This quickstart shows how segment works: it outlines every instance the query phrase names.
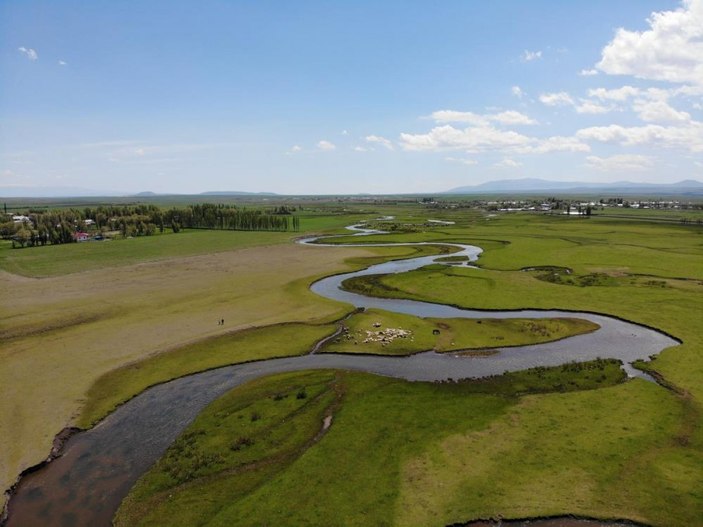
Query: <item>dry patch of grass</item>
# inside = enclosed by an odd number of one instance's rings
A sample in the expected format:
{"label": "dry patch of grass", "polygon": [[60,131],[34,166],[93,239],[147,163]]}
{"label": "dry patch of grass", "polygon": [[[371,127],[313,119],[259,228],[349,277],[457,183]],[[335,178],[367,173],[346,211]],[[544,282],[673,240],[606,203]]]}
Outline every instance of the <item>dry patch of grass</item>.
{"label": "dry patch of grass", "polygon": [[[152,355],[234,330],[291,321],[306,322],[332,320],[342,315],[349,307],[319,297],[308,290],[307,284],[319,276],[350,269],[343,259],[379,253],[359,248],[317,248],[290,244],[271,247],[253,248],[90,271],[43,279],[27,279],[0,272],[0,289],[11,292],[11,300],[0,306],[1,331],[18,337],[3,343],[0,353],[0,487],[8,488],[22,470],[41,461],[49,452],[54,435],[66,426],[73,424],[81,409],[89,389],[100,376],[114,369]],[[71,320],[84,322],[74,326]],[[277,355],[288,353],[282,348]]]}
{"label": "dry patch of grass", "polygon": [[309,353],[315,343],[333,332],[335,328],[332,324],[315,325],[300,323],[286,323],[263,327],[247,329],[205,339],[199,342],[164,352],[141,361],[126,365],[111,371],[98,378],[88,391],[87,401],[77,422],[78,427],[88,428],[111,412],[115,407],[149,387],[175,378],[205,370],[228,365],[283,356],[291,356]]}

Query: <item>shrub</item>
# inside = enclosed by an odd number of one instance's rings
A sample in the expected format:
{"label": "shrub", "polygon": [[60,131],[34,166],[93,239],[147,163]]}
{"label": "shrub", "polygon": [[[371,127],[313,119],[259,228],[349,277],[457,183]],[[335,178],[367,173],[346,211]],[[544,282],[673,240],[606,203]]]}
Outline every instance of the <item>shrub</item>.
{"label": "shrub", "polygon": [[254,444],[254,440],[245,436],[241,436],[230,445],[230,450],[234,451],[238,451]]}

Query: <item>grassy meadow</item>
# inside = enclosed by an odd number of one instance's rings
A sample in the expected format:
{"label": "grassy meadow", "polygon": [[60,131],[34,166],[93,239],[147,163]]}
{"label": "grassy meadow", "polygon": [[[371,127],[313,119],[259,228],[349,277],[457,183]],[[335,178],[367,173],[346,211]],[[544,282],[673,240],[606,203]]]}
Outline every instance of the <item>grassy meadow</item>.
{"label": "grassy meadow", "polygon": [[[294,356],[310,353],[317,343],[334,333],[340,323],[329,320],[320,320],[315,323],[290,322],[238,330],[204,339],[156,354],[145,359],[135,361],[110,371],[97,378],[88,391],[85,402],[76,421],[78,427],[89,428],[107,415],[118,406],[151,386],[194,373],[222,366],[285,356]],[[406,355],[432,349],[439,352],[451,351],[482,355],[491,353],[490,347],[523,345],[552,341],[595,330],[597,325],[581,319],[508,319],[462,320],[426,319],[375,310],[355,314],[342,324],[354,334],[376,329],[373,324],[407,328],[419,336],[395,341],[386,347],[379,341],[363,342],[361,335],[354,346],[344,337],[328,343],[318,352]],[[434,335],[433,330],[441,331],[440,335]]]}
{"label": "grassy meadow", "polygon": [[354,221],[356,217],[345,214],[329,215],[310,215],[301,216],[301,232],[231,231],[196,229],[184,230],[175,235],[167,228],[165,233],[150,236],[61,245],[49,245],[39,248],[13,249],[10,241],[0,241],[0,268],[14,274],[31,277],[49,277],[136,264],[142,262],[149,262],[236,250],[240,249],[283,244],[295,238],[319,232],[343,232],[343,228]]}
{"label": "grassy meadow", "polygon": [[[434,265],[409,273],[360,279],[349,287],[370,294],[428,300],[475,308],[553,308],[603,312],[659,328],[681,339],[683,344],[667,350],[646,366],[667,379],[669,389],[639,379],[614,386],[612,380],[588,385],[566,380],[568,375],[584,375],[564,367],[548,373],[554,377],[551,393],[537,393],[526,383],[506,391],[513,374],[484,382],[471,389],[397,381],[356,374],[343,374],[349,388],[327,434],[293,460],[286,459],[260,484],[250,490],[235,489],[220,500],[214,489],[231,476],[226,469],[208,480],[198,480],[169,490],[173,502],[162,501],[149,489],[160,467],[144,477],[123,507],[119,518],[141,518],[142,525],[159,525],[158,517],[178,515],[183,507],[196,507],[194,495],[212,493],[209,512],[197,515],[203,525],[251,525],[285,523],[364,525],[445,525],[480,517],[519,517],[571,514],[602,518],[625,518],[653,525],[693,525],[703,515],[703,488],[697,475],[703,472],[703,437],[700,412],[703,344],[699,320],[703,305],[702,233],[699,227],[599,218],[584,219],[513,214],[475,219],[465,225],[433,227],[420,232],[364,237],[364,241],[452,241],[473,243],[484,248],[477,269]],[[435,346],[440,337],[456,342],[465,333],[453,328],[432,336],[432,328],[456,321],[432,321],[379,312],[358,314],[347,321],[350,334],[392,327],[411,329],[422,336],[415,349]],[[391,347],[413,348],[405,338],[378,347],[374,352],[399,353]],[[343,337],[326,351],[359,347]],[[512,329],[503,326],[497,335],[506,338]],[[356,383],[374,387],[369,392],[354,387]],[[149,503],[149,514],[139,517],[144,503]]]}
{"label": "grassy meadow", "polygon": [[[652,371],[666,387],[641,380],[623,382],[622,373],[613,362],[536,369],[462,384],[413,383],[351,372],[307,372],[270,377],[237,388],[209,406],[134,489],[118,513],[117,525],[446,525],[481,517],[523,517],[564,514],[627,519],[657,526],[694,525],[703,515],[703,325],[703,229],[696,225],[651,221],[637,216],[584,218],[530,214],[488,214],[472,209],[428,209],[418,204],[310,212],[302,230],[339,235],[331,242],[455,242],[476,244],[484,249],[475,268],[433,265],[410,273],[350,280],[344,286],[371,295],[425,300],[479,309],[534,308],[595,311],[620,317],[661,329],[683,341],[641,367]],[[315,342],[334,331],[336,324],[352,307],[316,297],[307,288],[317,278],[395,258],[442,252],[437,246],[377,248],[304,247],[292,243],[293,234],[192,231],[140,239],[20,250],[0,249],[0,280],[14,298],[0,308],[3,368],[0,373],[1,482],[8,488],[19,471],[45,457],[54,434],[67,425],[88,426],[149,385],[220,365],[308,352]],[[422,350],[454,351],[548,341],[594,329],[580,320],[433,320],[371,310],[345,320],[348,331],[322,351],[404,355]],[[389,234],[352,238],[343,235],[348,224],[391,215],[396,228]],[[390,328],[410,330],[413,336],[364,343],[367,333]],[[427,219],[454,221],[454,225],[428,224]]]}
{"label": "grassy meadow", "polygon": [[353,316],[344,323],[345,331],[337,338],[324,347],[323,352],[346,353],[365,353],[387,355],[404,355],[431,350],[438,352],[461,352],[468,355],[475,354],[482,355],[491,353],[491,348],[534,344],[553,341],[596,330],[598,325],[582,319],[444,319],[422,318],[379,310],[371,309]]}
{"label": "grassy meadow", "polygon": [[[393,524],[402,490],[398,485],[405,464],[412,462],[440,438],[470,431],[484,431],[496,417],[503,415],[519,402],[515,392],[530,393],[552,392],[563,382],[573,390],[615,385],[624,377],[615,361],[604,361],[577,369],[543,369],[520,372],[476,382],[453,384],[415,383],[357,373],[322,371],[281,375],[258,380],[234,390],[209,406],[137,485],[118,513],[117,526],[176,525],[371,525]],[[324,417],[332,418],[328,431],[324,429]]]}
{"label": "grassy meadow", "polygon": [[336,327],[331,324],[282,323],[276,325],[246,329],[212,337],[132,363],[110,371],[96,380],[87,393],[87,400],[77,421],[79,427],[88,428],[110,413],[117,406],[151,386],[193,373],[227,365],[286,356],[302,355],[308,353],[318,341],[331,334]]}
{"label": "grassy meadow", "polygon": [[[346,314],[352,307],[321,298],[307,290],[310,282],[331,273],[348,271],[361,265],[365,256],[376,259],[384,253],[395,258],[417,254],[415,248],[348,248],[340,249],[302,246],[292,242],[292,233],[284,234],[273,244],[264,239],[269,233],[227,232],[198,230],[145,238],[20,249],[2,248],[0,288],[10,294],[0,308],[0,452],[0,487],[9,489],[21,471],[45,459],[55,435],[65,427],[92,422],[106,411],[144,389],[144,382],[128,374],[130,389],[111,395],[101,410],[93,395],[106,396],[91,386],[109,372],[173,350],[245,329],[284,323],[325,324]],[[317,214],[306,223],[310,231],[343,231],[343,226],[355,222],[358,216],[334,214]],[[278,340],[275,331],[267,335],[259,357],[300,353],[293,338]],[[161,369],[168,377],[212,367],[212,356],[200,354],[208,359],[177,370]],[[105,259],[104,249],[127,251],[122,260]],[[218,358],[227,362],[257,358],[245,353],[239,358],[221,354]],[[169,380],[151,372],[148,383]],[[157,251],[148,243],[167,244],[169,250]],[[304,331],[295,335],[305,342]]]}

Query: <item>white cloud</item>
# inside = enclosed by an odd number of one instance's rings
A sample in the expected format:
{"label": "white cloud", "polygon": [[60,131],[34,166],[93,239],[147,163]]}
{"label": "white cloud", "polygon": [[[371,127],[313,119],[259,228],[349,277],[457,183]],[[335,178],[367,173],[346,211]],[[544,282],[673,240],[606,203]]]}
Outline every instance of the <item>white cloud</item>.
{"label": "white cloud", "polygon": [[[683,87],[676,89],[666,90],[668,89],[654,88],[651,87],[642,93],[642,97],[648,98],[652,100],[656,100],[667,101],[671,96],[685,95],[688,91]],[[699,88],[693,88],[689,91],[692,93],[696,90],[703,90],[703,85]],[[698,95],[703,95],[703,91],[698,91]]]}
{"label": "white cloud", "polygon": [[[543,154],[553,152],[590,152],[590,146],[576,137],[555,136],[542,139],[521,134],[511,130],[502,130],[491,125],[490,121],[498,122],[502,124],[536,124],[534,120],[519,112],[509,111],[494,114],[480,115],[469,112],[460,112],[444,110],[432,113],[432,117],[440,122],[448,120],[461,121],[478,124],[463,129],[450,125],[436,126],[427,133],[421,134],[401,133],[400,144],[405,151],[432,151],[463,150],[470,153],[490,151],[501,151],[506,153],[529,154]],[[455,160],[459,158],[444,158],[448,160]]]}
{"label": "white cloud", "polygon": [[431,114],[432,119],[439,123],[457,122],[462,123],[467,123],[480,126],[482,125],[486,125],[488,121],[484,116],[470,112],[465,112],[450,110],[439,110],[441,111],[436,111]]}
{"label": "white cloud", "polygon": [[608,74],[631,75],[638,78],[698,85],[703,85],[703,0],[684,0],[681,7],[673,11],[653,12],[647,20],[651,29],[641,32],[618,29],[613,39],[603,48],[601,60],[595,65],[598,69]]}
{"label": "white cloud", "polygon": [[516,168],[522,166],[522,163],[521,163],[510,158],[505,158],[499,162],[495,163],[493,166],[499,168]]}
{"label": "white cloud", "polygon": [[426,134],[413,134],[401,133],[401,144],[404,150],[413,151],[434,151],[460,149],[473,152],[521,146],[530,143],[531,138],[515,132],[499,130],[490,126],[482,126],[463,129],[458,129],[449,125],[445,125],[434,128]]}
{"label": "white cloud", "polygon": [[686,122],[691,120],[691,116],[686,112],[678,111],[669,105],[666,101],[660,100],[653,101],[640,99],[635,101],[633,105],[633,110],[637,112],[639,116],[643,121],[650,122]]}
{"label": "white cloud", "polygon": [[522,89],[518,86],[516,85],[511,88],[511,91],[513,95],[521,99],[524,95],[524,93]]}
{"label": "white cloud", "polygon": [[580,76],[593,76],[598,75],[598,71],[594,69],[582,69],[579,73]]}
{"label": "white cloud", "polygon": [[637,96],[641,93],[639,89],[628,85],[615,89],[610,89],[602,88],[590,89],[588,92],[589,97],[593,97],[602,100],[608,100],[622,102],[628,99],[628,98]]}
{"label": "white cloud", "polygon": [[344,130],[342,130],[341,135],[343,136],[347,136],[349,133],[346,129]]}
{"label": "white cloud", "polygon": [[648,145],[666,148],[673,148],[686,149],[692,152],[703,152],[703,123],[691,121],[681,126],[664,126],[651,124],[635,127],[625,127],[615,124],[607,126],[586,128],[577,131],[576,137],[582,140],[592,140],[602,142],[619,144],[625,146],[635,146]]}
{"label": "white cloud", "polygon": [[586,159],[586,166],[598,170],[607,172],[626,171],[639,171],[651,169],[654,164],[652,158],[647,156],[630,154],[616,155],[608,157],[588,156]]}
{"label": "white cloud", "polygon": [[554,136],[545,139],[536,140],[535,144],[519,147],[515,149],[518,153],[525,154],[544,154],[552,152],[590,152],[590,146],[574,137]]}
{"label": "white cloud", "polygon": [[537,124],[537,121],[517,111],[511,110],[493,114],[478,114],[471,112],[465,112],[450,110],[440,110],[432,113],[430,117],[439,123],[465,123],[477,126],[489,126],[489,122],[497,122],[501,124],[514,125],[526,125]]}
{"label": "white cloud", "polygon": [[703,85],[699,86],[693,86],[686,85],[675,88],[669,92],[675,96],[683,95],[686,96],[699,96],[697,97],[703,96]]}
{"label": "white cloud", "polygon": [[63,66],[67,65],[67,62],[66,62],[62,60],[58,60],[58,65]]}
{"label": "white cloud", "polygon": [[328,141],[324,140],[320,140],[317,144],[317,148],[320,150],[325,151],[332,151],[336,149],[336,146],[332,143]]}
{"label": "white cloud", "polygon": [[291,147],[288,152],[291,153],[298,153],[302,151],[302,147],[298,145],[295,145]]}
{"label": "white cloud", "polygon": [[576,112],[582,114],[601,114],[609,112],[613,110],[613,106],[604,106],[598,103],[591,101],[582,99],[580,104],[576,105],[575,108]]}
{"label": "white cloud", "polygon": [[[555,107],[558,106],[573,106],[577,113],[582,114],[602,114],[613,110],[614,106],[606,106],[594,101],[586,99],[581,99],[577,102],[571,95],[566,92],[558,92],[554,93],[544,93],[539,96],[540,101],[547,106]],[[589,94],[595,90],[590,90]]]}
{"label": "white cloud", "polygon": [[33,49],[22,46],[18,48],[18,51],[24,55],[30,60],[35,62],[38,58],[38,53]]}
{"label": "white cloud", "polygon": [[391,141],[383,137],[374,135],[370,135],[366,136],[365,140],[370,143],[379,144],[389,150],[395,150]]}
{"label": "white cloud", "polygon": [[463,164],[468,166],[472,166],[478,164],[478,161],[474,159],[466,158],[448,157],[443,158],[447,161],[457,163]]}
{"label": "white cloud", "polygon": [[601,142],[618,143],[629,146],[645,144],[655,139],[657,135],[661,135],[664,127],[651,125],[644,127],[625,127],[613,124],[608,126],[592,127],[585,128],[577,131],[576,136],[581,139],[586,140],[593,140]]}
{"label": "white cloud", "polygon": [[508,125],[528,125],[537,124],[537,121],[517,111],[510,110],[499,113],[486,116],[489,120]]}
{"label": "white cloud", "polygon": [[521,56],[521,60],[524,62],[530,62],[539,59],[541,59],[542,55],[542,51],[534,51],[524,50]]}
{"label": "white cloud", "polygon": [[[639,118],[646,122],[688,122],[692,117],[686,112],[676,110],[668,103],[668,99],[679,95],[697,94],[698,90],[691,87],[685,87],[669,90],[658,88],[652,88],[642,89],[627,85],[616,89],[597,88],[588,90],[588,95],[601,101],[610,101],[621,103],[633,98],[632,110],[638,114]],[[610,107],[606,111],[614,108]]]}
{"label": "white cloud", "polygon": [[364,152],[371,151],[374,149],[370,149],[362,146],[355,146],[353,150],[357,152]]}
{"label": "white cloud", "polygon": [[558,106],[573,105],[574,101],[568,93],[564,92],[559,92],[557,93],[544,93],[539,96],[539,100],[544,104],[548,106]]}

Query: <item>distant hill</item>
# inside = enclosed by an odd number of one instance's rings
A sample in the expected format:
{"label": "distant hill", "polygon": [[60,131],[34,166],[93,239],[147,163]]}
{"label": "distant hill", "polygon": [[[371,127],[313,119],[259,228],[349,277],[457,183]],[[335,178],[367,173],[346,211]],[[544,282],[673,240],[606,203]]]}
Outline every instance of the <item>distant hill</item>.
{"label": "distant hill", "polygon": [[642,193],[651,194],[688,194],[703,195],[703,183],[695,180],[686,180],[675,183],[656,184],[652,183],[640,183],[624,181],[609,183],[572,182],[558,181],[553,181],[534,178],[524,178],[522,179],[492,181],[472,186],[465,186],[454,188],[443,193],[450,194],[507,193],[543,193],[549,191],[584,193],[597,191],[611,193],[634,194]]}

